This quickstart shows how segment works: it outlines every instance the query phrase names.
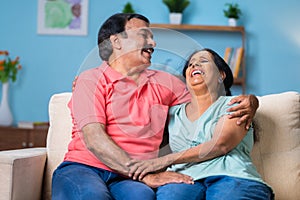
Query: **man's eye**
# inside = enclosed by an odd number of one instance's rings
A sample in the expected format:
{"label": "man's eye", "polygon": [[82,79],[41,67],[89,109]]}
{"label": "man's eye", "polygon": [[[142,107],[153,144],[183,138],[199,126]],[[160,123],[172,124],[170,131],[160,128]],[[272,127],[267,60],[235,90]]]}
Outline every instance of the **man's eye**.
{"label": "man's eye", "polygon": [[143,38],[147,38],[149,36],[145,33],[140,33],[139,35],[143,37]]}

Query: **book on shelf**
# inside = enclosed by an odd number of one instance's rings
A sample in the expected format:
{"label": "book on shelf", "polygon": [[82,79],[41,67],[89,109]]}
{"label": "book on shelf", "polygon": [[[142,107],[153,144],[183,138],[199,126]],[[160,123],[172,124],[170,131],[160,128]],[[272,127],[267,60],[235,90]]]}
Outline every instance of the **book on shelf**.
{"label": "book on shelf", "polygon": [[231,59],[232,53],[233,48],[232,47],[228,47],[225,49],[224,58],[223,58],[228,65],[230,60]]}
{"label": "book on shelf", "polygon": [[244,48],[242,47],[235,48],[231,47],[227,47],[225,50],[224,57],[225,62],[229,65],[232,71],[233,75],[234,78],[238,78],[239,73],[241,68],[242,63],[244,54]]}
{"label": "book on shelf", "polygon": [[41,122],[35,121],[37,122],[27,121],[19,121],[17,125],[18,128],[33,129],[44,128],[48,128],[49,126],[49,122]]}

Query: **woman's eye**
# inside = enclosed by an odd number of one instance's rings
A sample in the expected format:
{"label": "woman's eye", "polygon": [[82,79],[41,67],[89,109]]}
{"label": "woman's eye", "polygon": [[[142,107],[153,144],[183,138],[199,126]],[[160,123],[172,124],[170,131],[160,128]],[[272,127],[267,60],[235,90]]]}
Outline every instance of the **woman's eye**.
{"label": "woman's eye", "polygon": [[191,63],[187,66],[189,67],[196,66],[194,67],[199,67],[201,65],[198,63]]}

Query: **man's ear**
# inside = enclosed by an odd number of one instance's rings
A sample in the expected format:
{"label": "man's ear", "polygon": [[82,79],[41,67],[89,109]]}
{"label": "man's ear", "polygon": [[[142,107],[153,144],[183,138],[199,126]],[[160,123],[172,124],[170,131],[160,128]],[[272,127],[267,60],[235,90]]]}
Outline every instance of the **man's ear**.
{"label": "man's ear", "polygon": [[110,38],[111,43],[113,48],[120,49],[121,49],[121,45],[120,40],[118,36],[119,35],[111,35]]}

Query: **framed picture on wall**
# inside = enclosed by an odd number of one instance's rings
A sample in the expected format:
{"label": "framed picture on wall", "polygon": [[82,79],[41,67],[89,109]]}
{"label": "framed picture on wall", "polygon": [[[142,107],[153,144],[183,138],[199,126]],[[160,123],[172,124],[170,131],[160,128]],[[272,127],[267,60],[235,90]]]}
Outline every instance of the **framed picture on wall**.
{"label": "framed picture on wall", "polygon": [[44,34],[67,35],[75,35],[82,36],[87,35],[88,13],[88,0],[38,0],[38,34]]}

